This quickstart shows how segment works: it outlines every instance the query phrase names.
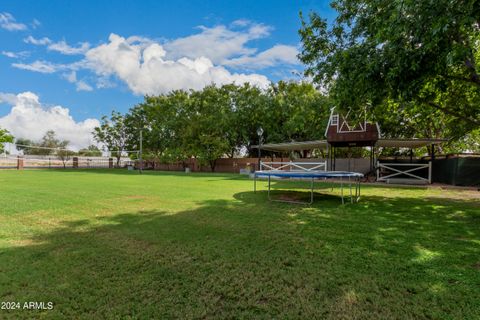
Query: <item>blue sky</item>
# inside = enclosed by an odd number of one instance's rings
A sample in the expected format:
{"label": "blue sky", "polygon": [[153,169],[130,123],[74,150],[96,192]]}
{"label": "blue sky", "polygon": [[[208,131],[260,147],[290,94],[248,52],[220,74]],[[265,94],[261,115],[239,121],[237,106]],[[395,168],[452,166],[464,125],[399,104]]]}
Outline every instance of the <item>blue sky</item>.
{"label": "blue sky", "polygon": [[91,137],[85,137],[101,116],[110,113],[113,109],[124,112],[143,99],[143,94],[159,94],[175,89],[199,89],[208,83],[251,82],[259,86],[282,79],[299,79],[294,72],[301,73],[302,65],[294,58],[300,48],[298,30],[300,26],[299,11],[307,13],[312,10],[331,20],[335,16],[327,1],[282,0],[278,1],[54,1],[4,1],[0,6],[0,126],[8,129],[17,136],[27,136],[36,139],[49,129],[53,129],[77,146],[91,142]]}

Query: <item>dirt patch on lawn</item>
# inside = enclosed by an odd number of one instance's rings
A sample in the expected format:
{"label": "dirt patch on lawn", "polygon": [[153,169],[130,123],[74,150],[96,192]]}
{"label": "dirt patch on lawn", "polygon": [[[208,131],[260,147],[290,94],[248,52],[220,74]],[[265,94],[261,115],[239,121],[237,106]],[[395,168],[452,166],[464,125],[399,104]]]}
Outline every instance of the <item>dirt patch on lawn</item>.
{"label": "dirt patch on lawn", "polygon": [[430,198],[442,199],[467,200],[474,200],[473,203],[476,203],[480,205],[480,191],[468,189],[469,190],[458,190],[442,189],[441,192],[437,193],[438,194],[429,195]]}
{"label": "dirt patch on lawn", "polygon": [[310,199],[310,195],[308,194],[302,193],[286,192],[288,193],[284,193],[273,195],[272,194],[272,199],[274,200],[287,201],[294,201],[298,202],[301,201],[303,202],[311,200]]}

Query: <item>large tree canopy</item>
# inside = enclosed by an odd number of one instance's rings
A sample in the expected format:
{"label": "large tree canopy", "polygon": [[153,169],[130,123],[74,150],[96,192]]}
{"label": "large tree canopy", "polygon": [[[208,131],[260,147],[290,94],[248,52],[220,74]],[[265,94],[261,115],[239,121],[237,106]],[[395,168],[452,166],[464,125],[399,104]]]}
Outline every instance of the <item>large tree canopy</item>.
{"label": "large tree canopy", "polygon": [[304,47],[299,57],[307,66],[306,73],[322,86],[330,90],[330,94],[341,107],[359,108],[371,103],[373,108],[382,109],[379,113],[385,115],[388,106],[395,102],[402,109],[419,110],[427,108],[439,112],[448,118],[439,122],[439,126],[450,126],[450,135],[460,137],[480,126],[480,2],[476,0],[434,0],[428,1],[398,0],[334,0],[331,5],[339,14],[332,25],[315,13],[311,13],[308,21],[302,20],[301,36]]}
{"label": "large tree canopy", "polygon": [[[211,85],[199,91],[173,91],[167,94],[145,97],[145,101],[131,109],[125,119],[126,131],[137,132],[144,127],[143,144],[146,157],[164,161],[180,161],[193,157],[214,169],[216,159],[225,156],[232,157],[245,152],[255,156],[257,150],[250,147],[258,142],[257,129],[261,126],[264,130],[263,141],[272,142],[299,141],[322,138],[331,105],[328,98],[316,90],[311,83],[280,82],[264,91],[246,84],[241,86],[231,84],[218,87]],[[130,134],[127,143],[129,148],[138,150],[138,135]]]}
{"label": "large tree canopy", "polygon": [[118,168],[120,163],[120,159],[125,149],[128,140],[132,138],[129,136],[133,133],[129,130],[126,124],[125,116],[116,111],[112,111],[111,117],[103,116],[101,120],[101,124],[100,127],[95,127],[92,133],[97,142],[102,144],[110,151],[115,154],[116,160],[116,164]]}

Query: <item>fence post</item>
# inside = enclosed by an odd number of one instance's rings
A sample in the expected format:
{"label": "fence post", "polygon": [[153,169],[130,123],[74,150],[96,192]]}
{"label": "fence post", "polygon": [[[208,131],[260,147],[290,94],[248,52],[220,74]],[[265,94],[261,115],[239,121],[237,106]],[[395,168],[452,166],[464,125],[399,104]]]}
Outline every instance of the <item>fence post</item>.
{"label": "fence post", "polygon": [[110,158],[108,159],[109,163],[109,168],[113,168],[113,158]]}
{"label": "fence post", "polygon": [[377,159],[376,174],[376,181],[379,181],[380,175],[380,171],[379,162]]}
{"label": "fence post", "polygon": [[73,157],[73,168],[78,168],[78,157]]}
{"label": "fence post", "polygon": [[430,185],[432,182],[432,161],[429,161],[428,164],[429,165],[428,168],[428,179]]}
{"label": "fence post", "polygon": [[24,159],[19,156],[17,156],[17,170],[23,170],[24,166]]}

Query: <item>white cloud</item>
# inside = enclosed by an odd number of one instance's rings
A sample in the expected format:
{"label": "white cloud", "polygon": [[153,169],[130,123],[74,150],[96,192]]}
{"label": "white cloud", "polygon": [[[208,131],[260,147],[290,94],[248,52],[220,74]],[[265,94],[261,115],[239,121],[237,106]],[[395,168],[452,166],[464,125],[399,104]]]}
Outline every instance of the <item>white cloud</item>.
{"label": "white cloud", "polygon": [[28,56],[29,56],[30,53],[27,51],[16,52],[6,51],[2,51],[1,54],[7,57],[12,58],[24,58]]}
{"label": "white cloud", "polygon": [[0,28],[2,28],[9,31],[17,31],[26,30],[27,28],[26,24],[16,22],[16,20],[10,13],[4,12],[0,14]]}
{"label": "white cloud", "polygon": [[48,38],[46,37],[40,38],[42,39],[37,39],[30,35],[31,36],[29,36],[23,40],[26,43],[28,43],[36,45],[47,45],[53,42]]}
{"label": "white cloud", "polygon": [[10,58],[16,58],[18,57],[16,53],[7,51],[2,51],[2,55],[3,55]]}
{"label": "white cloud", "polygon": [[78,47],[74,47],[70,46],[64,41],[63,40],[56,43],[52,43],[47,46],[48,50],[52,51],[56,51],[63,54],[68,55],[76,55],[85,53],[90,47],[90,44],[87,42],[82,42]]}
{"label": "white cloud", "polygon": [[14,94],[8,93],[4,93],[0,92],[0,103],[6,103],[12,105],[14,105],[15,104],[17,100],[17,96]]}
{"label": "white cloud", "polygon": [[79,91],[92,91],[93,89],[93,87],[89,85],[89,84],[82,80],[78,80],[80,81],[76,82],[76,90]]}
{"label": "white cloud", "polygon": [[26,70],[43,73],[53,73],[60,70],[65,69],[65,65],[54,64],[50,62],[37,60],[32,63],[28,64],[22,63],[13,63],[12,66],[16,68]]}
{"label": "white cloud", "polygon": [[155,94],[167,92],[172,90],[189,88],[200,89],[211,83],[220,84],[236,82],[240,84],[245,82],[264,87],[270,82],[265,76],[256,74],[245,74],[231,73],[222,66],[214,66],[211,60],[205,57],[200,57],[193,59],[185,57],[175,60],[166,59],[166,50],[158,43],[149,43],[134,41],[122,37],[112,33],[109,38],[109,42],[89,50],[86,54],[86,64],[100,76],[107,76],[114,75],[126,83],[135,94]]}
{"label": "white cloud", "polygon": [[[262,38],[269,35],[271,28],[262,24],[253,24],[245,20],[240,23],[244,26],[249,26],[248,30],[234,31],[222,25],[211,28],[199,27],[202,31],[198,34],[174,40],[166,43],[165,46],[167,53],[167,58],[176,59],[183,57],[194,59],[202,56],[208,58],[215,64],[221,64],[229,57],[241,55],[247,55],[255,53],[256,49],[245,47],[246,43],[252,40]],[[239,20],[237,20],[237,25],[239,25]]]}
{"label": "white cloud", "polygon": [[87,42],[81,42],[78,47],[73,47],[67,44],[65,40],[63,40],[58,42],[54,42],[47,37],[42,37],[44,38],[37,39],[30,35],[24,39],[25,44],[26,43],[37,45],[42,45],[47,46],[48,51],[55,51],[65,55],[76,55],[83,54],[90,48],[90,44]]}
{"label": "white cloud", "polygon": [[[69,64],[56,64],[45,61],[35,61],[31,63],[14,63],[14,67],[43,73],[68,72],[84,70],[93,71],[95,79],[91,80],[97,88],[105,88],[114,87],[119,80],[127,85],[132,92],[138,95],[163,93],[178,89],[201,89],[208,84],[243,83],[247,82],[263,88],[269,84],[268,78],[264,75],[252,72],[252,70],[274,67],[281,67],[277,71],[298,64],[296,47],[280,44],[258,53],[256,48],[247,46],[251,41],[269,36],[272,28],[266,25],[254,23],[248,20],[236,20],[228,26],[220,25],[213,27],[199,27],[199,32],[189,36],[161,42],[140,36],[124,37],[111,33],[107,42],[91,48],[88,42],[81,43],[76,47],[69,46],[65,41],[55,42],[46,37],[39,39],[30,36],[23,40],[34,45],[45,45],[49,51],[53,50],[66,54],[76,54],[83,55],[82,59]],[[69,81],[75,84],[78,91],[88,91],[93,90],[92,86],[84,80]],[[63,77],[68,81],[68,77]]]}
{"label": "white cloud", "polygon": [[109,76],[100,76],[96,81],[96,87],[100,89],[105,88],[111,88],[116,87],[116,86],[115,82],[112,81]]}
{"label": "white cloud", "polygon": [[92,91],[93,89],[93,87],[91,86],[83,80],[79,80],[77,79],[77,75],[75,71],[71,71],[70,73],[67,73],[62,76],[68,81],[68,82],[76,84],[76,91]]}
{"label": "white cloud", "polygon": [[77,80],[76,72],[74,71],[72,71],[72,72],[64,74],[63,75],[63,76],[67,81],[71,83],[75,83]]}
{"label": "white cloud", "polygon": [[230,59],[223,64],[230,66],[240,67],[244,67],[248,69],[259,69],[263,68],[270,67],[281,64],[298,64],[299,62],[297,56],[299,52],[296,47],[292,46],[284,45],[275,45],[275,46],[260,53],[256,55],[252,56],[243,56],[236,58]]}
{"label": "white cloud", "polygon": [[236,27],[245,27],[252,23],[251,22],[251,21],[247,19],[240,19],[233,21],[231,24],[231,26]]}
{"label": "white cloud", "polygon": [[34,18],[31,24],[30,24],[33,29],[35,29],[41,26],[41,22],[39,20],[35,19]]}
{"label": "white cloud", "polygon": [[0,127],[7,129],[17,138],[27,138],[33,140],[40,140],[47,130],[54,130],[59,138],[70,141],[70,148],[78,150],[80,148],[85,147],[92,143],[92,132],[95,127],[100,125],[98,119],[87,119],[83,121],[76,122],[70,114],[69,109],[61,106],[47,107],[40,102],[38,96],[31,92],[24,92],[16,95],[12,94],[0,93],[0,102],[9,103],[12,107],[9,113],[5,116],[0,118]]}

